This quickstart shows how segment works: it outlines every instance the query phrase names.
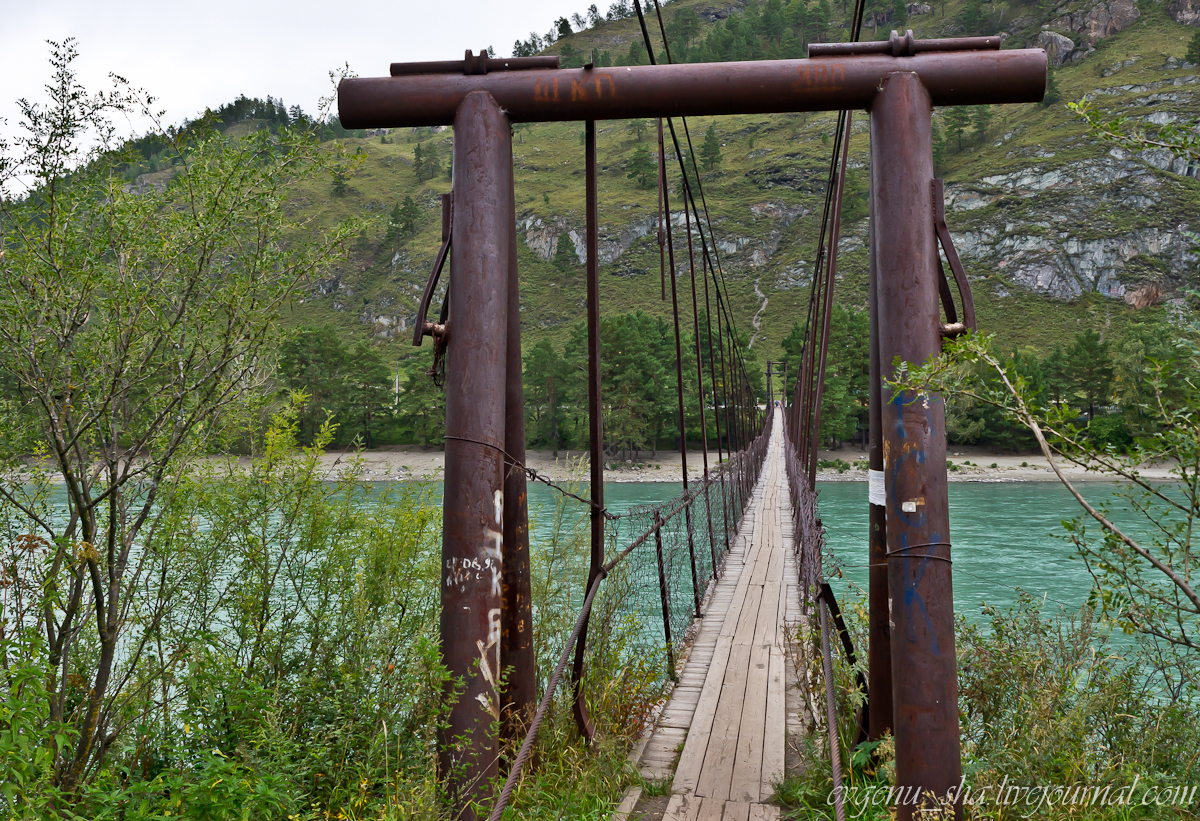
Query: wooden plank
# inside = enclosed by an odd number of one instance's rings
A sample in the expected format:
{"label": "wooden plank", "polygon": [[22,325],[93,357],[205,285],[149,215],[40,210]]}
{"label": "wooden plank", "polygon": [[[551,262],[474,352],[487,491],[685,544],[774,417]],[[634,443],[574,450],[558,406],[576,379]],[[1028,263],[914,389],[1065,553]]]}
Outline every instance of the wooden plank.
{"label": "wooden plank", "polygon": [[724,813],[724,802],[716,799],[708,798],[704,798],[701,803],[699,812],[697,816],[697,821],[722,821],[722,817]]}
{"label": "wooden plank", "polygon": [[747,592],[746,600],[739,614],[737,626],[733,638],[734,645],[748,645],[754,643],[757,623],[758,611],[762,598],[763,590],[762,586],[750,586]]}
{"label": "wooden plank", "polygon": [[634,786],[627,789],[622,799],[610,817],[609,821],[627,821],[642,794],[642,787],[638,786]]}
{"label": "wooden plank", "polygon": [[781,817],[781,810],[779,806],[764,804],[752,804],[749,812],[748,821],[780,821]]}
{"label": "wooden plank", "polygon": [[748,644],[735,644],[731,652],[729,663],[699,776],[696,793],[708,797],[728,799],[734,764],[737,754],[737,743],[751,648]]}
{"label": "wooden plank", "polygon": [[661,821],[696,821],[700,808],[701,801],[693,796],[674,794],[670,799]]}
{"label": "wooden plank", "polygon": [[724,805],[723,821],[749,821],[751,806],[749,803],[733,801],[727,801]]}
{"label": "wooden plank", "polygon": [[770,645],[755,644],[752,649],[747,670],[747,683],[741,711],[735,759],[731,777],[729,799],[736,801],[761,801],[762,770],[770,657]]}
{"label": "wooden plank", "polygon": [[784,774],[786,747],[786,658],[781,648],[773,648],[770,654],[763,757],[760,793],[761,798],[769,797],[773,791],[773,785],[782,779]]}
{"label": "wooden plank", "polygon": [[732,636],[718,642],[704,687],[699,697],[692,719],[686,743],[677,767],[674,782],[675,788],[682,792],[695,792],[708,746],[732,646]]}

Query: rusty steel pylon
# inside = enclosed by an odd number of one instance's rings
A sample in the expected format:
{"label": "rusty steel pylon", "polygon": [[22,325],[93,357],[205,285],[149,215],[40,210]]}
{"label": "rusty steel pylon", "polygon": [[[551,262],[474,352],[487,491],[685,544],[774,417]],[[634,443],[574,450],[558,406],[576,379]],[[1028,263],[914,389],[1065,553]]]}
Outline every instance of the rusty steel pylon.
{"label": "rusty steel pylon", "polygon": [[[1043,49],[999,50],[999,37],[921,41],[894,33],[888,42],[813,45],[808,60],[558,69],[555,57],[495,59],[468,53],[464,61],[392,65],[389,78],[345,79],[339,87],[339,116],[346,129],[454,125],[454,193],[449,320],[419,325],[446,348],[447,423],[442,580],[442,658],[460,684],[442,740],[441,768],[458,817],[473,820],[497,770],[499,706],[526,704],[529,694],[497,693],[502,666],[512,667],[507,680],[533,689],[532,657],[522,649],[520,631],[503,628],[526,616],[508,611],[528,606],[527,527],[519,484],[505,479],[523,455],[521,402],[518,314],[510,127],[511,123],[867,109],[871,120],[872,391],[872,469],[882,474],[881,493],[872,493],[871,564],[886,563],[886,594],[880,589],[884,575],[872,567],[871,688],[891,688],[892,706],[872,696],[870,722],[873,733],[892,725],[896,739],[898,786],[943,800],[959,782],[960,764],[946,483],[944,409],[937,396],[909,396],[883,391],[881,380],[894,376],[893,361],[921,364],[938,353],[945,328],[940,321],[939,299],[946,299],[935,238],[941,190],[933,185],[930,132],[932,106],[1036,102],[1044,95],[1047,63]],[[589,279],[596,268],[598,214],[592,182],[587,207]],[[599,446],[599,383],[591,374],[593,447]],[[742,413],[725,426],[731,441],[748,441]],[[594,176],[594,126],[588,126],[589,181]],[[798,429],[799,407],[792,408],[790,427],[802,438],[812,433]],[[589,281],[590,312],[598,313],[596,284]],[[917,807],[901,805],[897,817],[908,820]],[[602,475],[593,473],[593,492],[602,493]],[[890,637],[890,677],[882,668]],[[604,527],[594,512],[593,540]]]}

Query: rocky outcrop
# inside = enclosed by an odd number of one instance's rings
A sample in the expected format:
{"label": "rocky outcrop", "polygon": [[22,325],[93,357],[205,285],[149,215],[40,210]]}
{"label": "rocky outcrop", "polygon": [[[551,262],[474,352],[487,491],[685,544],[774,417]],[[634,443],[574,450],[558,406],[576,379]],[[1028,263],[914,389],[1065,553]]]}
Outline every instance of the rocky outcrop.
{"label": "rocky outcrop", "polygon": [[1053,66],[1060,66],[1064,64],[1075,48],[1074,42],[1068,38],[1056,32],[1046,30],[1039,33],[1037,37],[1029,42],[1028,47],[1033,48],[1041,48],[1046,51],[1048,63]]}
{"label": "rocky outcrop", "polygon": [[951,232],[956,247],[965,262],[975,261],[1003,275],[1016,286],[1061,299],[1072,299],[1090,291],[1120,299],[1136,286],[1124,281],[1127,266],[1138,257],[1164,258],[1173,267],[1194,264],[1196,255],[1182,230],[1148,229],[1111,237],[1082,239],[1051,225],[1027,224],[1022,226],[986,227],[978,231]]}
{"label": "rocky outcrop", "polygon": [[[525,243],[532,252],[543,260],[550,261],[557,255],[559,243],[563,237],[569,237],[580,265],[586,264],[586,244],[582,227],[576,226],[563,217],[544,219],[531,213],[525,213],[518,218],[518,227],[523,230]],[[600,264],[608,264],[614,262],[638,240],[653,233],[656,227],[656,219],[653,215],[634,220],[619,228],[601,224],[599,232],[598,253]],[[683,214],[677,214],[678,224],[683,225]]]}
{"label": "rocky outcrop", "polygon": [[1200,27],[1200,0],[1175,0],[1167,9],[1168,16],[1177,23],[1191,26]]}
{"label": "rocky outcrop", "polygon": [[1141,16],[1134,0],[1106,0],[1082,12],[1070,13],[1053,20],[1048,26],[1049,30],[1067,30],[1078,34],[1080,38],[1079,49],[1084,50],[1093,49],[1098,41],[1124,30]]}
{"label": "rocky outcrop", "polygon": [[932,9],[931,5],[920,3],[909,3],[906,8],[909,16],[914,16],[927,14],[931,13]]}

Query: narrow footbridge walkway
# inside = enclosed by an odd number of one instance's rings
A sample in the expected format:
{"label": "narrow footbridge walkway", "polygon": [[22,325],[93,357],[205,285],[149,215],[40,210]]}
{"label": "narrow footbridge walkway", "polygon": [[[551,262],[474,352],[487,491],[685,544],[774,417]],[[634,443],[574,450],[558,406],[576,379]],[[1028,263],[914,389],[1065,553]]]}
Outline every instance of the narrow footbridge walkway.
{"label": "narrow footbridge walkway", "polygon": [[801,615],[792,539],[792,522],[783,457],[782,419],[776,417],[766,461],[735,545],[731,546],[725,567],[703,610],[704,617],[677,684],[641,757],[642,775],[657,780],[674,779],[663,821],[744,821],[779,818],[779,808],[766,803],[784,772],[786,735],[799,726],[796,708],[789,709],[787,692],[792,679],[791,638]]}

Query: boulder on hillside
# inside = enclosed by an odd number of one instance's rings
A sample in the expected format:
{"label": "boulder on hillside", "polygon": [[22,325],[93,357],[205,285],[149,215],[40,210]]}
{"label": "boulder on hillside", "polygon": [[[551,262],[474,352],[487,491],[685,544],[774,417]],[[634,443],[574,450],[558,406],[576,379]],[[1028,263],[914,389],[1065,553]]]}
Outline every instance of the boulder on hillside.
{"label": "boulder on hillside", "polygon": [[1200,0],[1176,0],[1168,7],[1167,12],[1170,18],[1178,23],[1196,27],[1200,27]]}
{"label": "boulder on hillside", "polygon": [[931,13],[932,9],[931,5],[922,3],[909,3],[907,6],[907,12],[909,16],[914,16],[927,14]]}
{"label": "boulder on hillside", "polygon": [[1039,32],[1037,37],[1030,41],[1028,45],[1029,48],[1041,48],[1045,50],[1049,64],[1055,67],[1061,66],[1065,63],[1075,47],[1074,42],[1065,36],[1049,30]]}
{"label": "boulder on hillside", "polygon": [[[1080,36],[1080,50],[1093,49],[1098,41],[1124,30],[1141,16],[1134,0],[1107,0],[1091,7],[1086,11],[1067,14],[1051,22],[1047,28],[1074,32]],[[1181,0],[1181,2],[1194,2],[1197,0]]]}

